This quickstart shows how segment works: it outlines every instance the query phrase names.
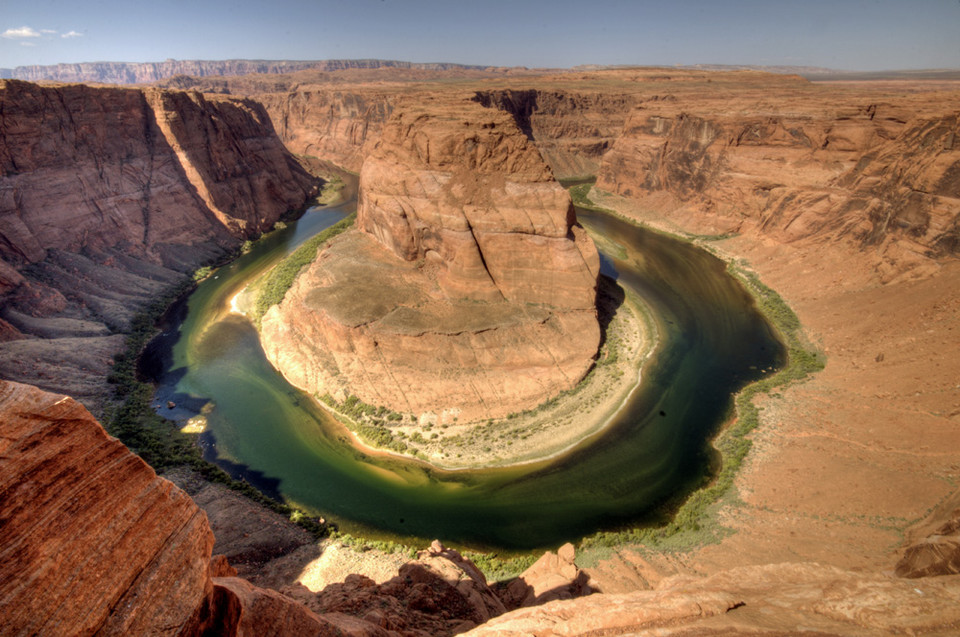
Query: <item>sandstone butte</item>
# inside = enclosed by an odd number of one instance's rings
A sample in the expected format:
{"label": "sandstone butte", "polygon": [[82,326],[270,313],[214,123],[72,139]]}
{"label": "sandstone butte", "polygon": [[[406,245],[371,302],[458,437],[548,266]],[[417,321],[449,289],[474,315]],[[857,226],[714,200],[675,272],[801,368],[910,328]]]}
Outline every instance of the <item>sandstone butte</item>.
{"label": "sandstone butte", "polygon": [[290,382],[313,395],[329,395],[341,402],[353,394],[365,402],[434,421],[474,421],[521,412],[574,387],[591,367],[601,339],[595,297],[600,262],[595,245],[576,221],[572,202],[536,149],[508,114],[466,101],[401,107],[385,124],[377,145],[365,159],[360,175],[357,229],[332,241],[300,276],[282,302],[264,314],[261,331],[265,354]]}
{"label": "sandstone butte", "polygon": [[[821,83],[751,72],[717,73],[671,69],[626,70],[490,76],[472,89],[369,73],[178,79],[178,86],[228,90],[242,99],[179,92],[2,83],[0,134],[3,312],[0,375],[78,396],[95,408],[103,394],[103,374],[122,342],[121,330],[134,310],[180,273],[247,236],[224,226],[178,165],[187,158],[210,192],[256,181],[254,174],[279,178],[260,192],[250,229],[282,212],[274,194],[297,182],[303,198],[308,182],[287,153],[309,154],[358,170],[401,104],[420,101],[425,108],[460,101],[467,91],[478,103],[508,113],[560,177],[598,175],[591,197],[622,214],[671,231],[691,233],[728,258],[743,259],[796,310],[809,340],[824,349],[828,365],[813,378],[758,400],[761,422],[732,492],[718,503],[717,523],[729,531],[711,543],[671,554],[622,546],[575,576],[602,594],[509,611],[525,593],[500,598],[507,612],[474,629],[477,634],[788,634],[809,628],[822,634],[956,634],[960,450],[957,338],[960,328],[957,108],[960,86],[948,81]],[[332,609],[366,617],[379,632],[449,634],[467,627],[442,612],[456,605],[473,624],[491,610],[426,595],[446,588],[408,571],[393,583],[354,577],[316,598],[293,584],[280,594],[231,577],[220,559],[209,569],[209,535],[189,502],[111,442],[71,400],[4,383],[2,457],[0,616],[36,625],[60,613],[67,625],[56,632],[79,633],[90,615],[110,626],[144,626],[143,634],[180,632],[218,583],[229,583],[207,628],[240,635],[237,622],[255,622],[246,634],[282,633],[325,634],[299,623]],[[99,501],[120,487],[116,506],[135,512],[150,499],[164,512],[144,514],[156,529],[121,520],[131,533],[123,545]],[[127,591],[156,596],[153,609],[125,615],[136,603],[107,610],[100,599],[134,599]],[[172,142],[155,122],[159,111],[165,121],[203,123]],[[568,562],[548,555],[547,587],[572,576]],[[180,524],[180,551],[164,551],[165,517]],[[114,457],[113,471],[94,471],[85,451]],[[183,219],[160,234],[143,231],[144,211],[152,211],[151,224]],[[149,588],[175,569],[183,586]],[[85,490],[58,482],[61,476],[88,477]],[[72,505],[45,509],[62,492],[72,494]],[[153,94],[176,106],[157,111]],[[109,232],[99,232],[99,218],[114,219]],[[86,586],[62,588],[91,572]],[[77,444],[53,456],[64,437]],[[55,232],[69,219],[79,232]],[[148,488],[147,500],[123,482]],[[290,610],[294,597],[312,610]],[[33,527],[49,541],[31,541]],[[250,535],[270,535],[273,524]],[[199,115],[180,119],[180,108]],[[18,612],[25,603],[37,617]]]}

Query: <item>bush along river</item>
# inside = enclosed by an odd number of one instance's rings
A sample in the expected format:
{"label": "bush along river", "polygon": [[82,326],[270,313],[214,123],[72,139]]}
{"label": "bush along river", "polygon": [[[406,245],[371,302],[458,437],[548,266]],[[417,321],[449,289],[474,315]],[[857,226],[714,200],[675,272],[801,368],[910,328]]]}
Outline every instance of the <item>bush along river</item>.
{"label": "bush along river", "polygon": [[179,324],[154,343],[152,354],[160,356],[157,399],[177,405],[160,411],[179,420],[203,413],[207,424],[201,439],[205,457],[272,496],[337,522],[341,530],[373,538],[425,541],[435,538],[476,549],[521,550],[550,547],[597,532],[663,521],[681,498],[706,482],[717,464],[708,441],[730,414],[733,393],[786,361],[785,349],[744,288],[727,273],[724,262],[687,243],[642,229],[609,215],[577,208],[578,216],[602,247],[603,272],[645,301],[656,325],[660,344],[644,372],[642,384],[607,429],[564,456],[539,463],[504,468],[449,472],[415,461],[378,454],[368,455],[350,445],[347,433],[312,398],[289,385],[266,361],[255,329],[246,317],[230,312],[230,300],[251,281],[314,234],[342,219],[355,207],[355,201],[338,207],[310,209],[298,220],[256,242],[251,250],[201,283],[182,309]]}

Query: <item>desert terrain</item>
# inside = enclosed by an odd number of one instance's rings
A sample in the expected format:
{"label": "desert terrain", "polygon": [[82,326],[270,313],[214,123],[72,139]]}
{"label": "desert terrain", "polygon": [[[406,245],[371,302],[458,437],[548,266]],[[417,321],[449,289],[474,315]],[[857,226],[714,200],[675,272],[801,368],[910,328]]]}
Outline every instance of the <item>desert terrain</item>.
{"label": "desert terrain", "polygon": [[[823,82],[756,72],[637,68],[546,73],[433,69],[394,74],[388,69],[302,70],[279,75],[177,79],[177,88],[116,88],[0,81],[0,258],[4,443],[4,515],[17,540],[5,543],[4,613],[24,633],[90,615],[85,632],[181,634],[333,634],[535,634],[784,634],[808,628],[826,634],[955,633],[958,628],[960,490],[960,363],[957,359],[960,263],[960,84],[944,79]],[[197,505],[103,432],[72,394],[106,422],[116,414],[107,380],[138,310],[185,273],[224,255],[306,202],[316,184],[308,171],[325,161],[359,173],[367,157],[408,161],[381,142],[403,128],[403,118],[449,114],[451,109],[497,113],[491,118],[520,132],[515,151],[558,178],[597,176],[589,201],[644,225],[677,234],[754,273],[793,308],[808,344],[826,356],[822,372],[755,398],[760,418],[739,473],[699,525],[714,532],[678,536],[648,545],[561,547],[505,586],[493,585],[457,552],[437,544],[403,567],[383,554],[346,575],[358,553],[315,543],[288,522],[245,501],[230,509],[188,470],[169,474],[197,499]],[[75,593],[109,587],[112,605]],[[127,571],[95,559],[86,551],[91,542]],[[30,581],[61,582],[38,598]],[[43,520],[55,520],[40,543],[30,541]],[[61,581],[51,574],[53,560],[74,575]],[[106,496],[116,521],[96,517]],[[91,490],[63,489],[80,475]],[[242,545],[253,536],[263,545],[256,554]],[[237,558],[217,559],[218,542]]]}

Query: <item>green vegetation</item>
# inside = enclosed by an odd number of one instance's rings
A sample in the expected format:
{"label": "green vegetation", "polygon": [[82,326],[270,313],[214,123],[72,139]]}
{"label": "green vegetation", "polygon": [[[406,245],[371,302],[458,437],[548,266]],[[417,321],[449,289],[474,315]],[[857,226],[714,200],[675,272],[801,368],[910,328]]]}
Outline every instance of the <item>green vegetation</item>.
{"label": "green vegetation", "polygon": [[317,205],[328,205],[335,202],[339,198],[339,194],[345,185],[342,179],[339,175],[335,175],[328,179],[324,184],[320,192],[316,198]]}
{"label": "green vegetation", "polygon": [[466,551],[461,554],[471,561],[482,571],[489,582],[505,581],[517,577],[537,560],[538,556],[531,554],[525,554],[509,557],[501,557],[495,553],[482,553]]}
{"label": "green vegetation", "polygon": [[[416,456],[416,450],[412,449],[401,439],[403,435],[391,431],[385,423],[397,423],[404,420],[404,416],[383,406],[374,406],[365,403],[355,396],[351,395],[343,403],[337,402],[329,393],[317,397],[322,402],[327,405],[341,417],[340,421],[369,445],[377,448],[390,450],[400,453],[412,453]],[[413,442],[426,442],[419,434],[415,433]]]}
{"label": "green vegetation", "polygon": [[349,216],[308,240],[271,270],[262,281],[253,310],[253,319],[258,325],[269,308],[280,303],[302,269],[314,259],[320,246],[332,238],[348,229],[353,223],[355,219],[355,214]]}
{"label": "green vegetation", "polygon": [[138,357],[157,331],[156,326],[169,306],[179,298],[193,290],[195,281],[207,277],[212,269],[205,266],[156,299],[133,318],[123,352],[117,356],[108,380],[114,387],[114,401],[102,418],[108,432],[117,438],[159,472],[177,466],[188,466],[210,482],[221,483],[260,504],[287,517],[319,539],[328,535],[329,529],[296,508],[271,499],[246,482],[235,480],[214,464],[204,460],[193,436],[180,432],[177,424],[160,416],[152,405],[154,390],[150,384],[137,380],[136,369]]}
{"label": "green vegetation", "polygon": [[597,205],[589,199],[588,194],[593,187],[593,183],[583,183],[569,188],[568,191],[575,206],[595,211],[611,213],[612,211]]}
{"label": "green vegetation", "polygon": [[677,510],[671,522],[663,526],[654,528],[639,528],[616,532],[601,532],[583,539],[581,550],[594,552],[626,544],[639,544],[662,550],[682,550],[718,540],[730,532],[717,522],[716,513],[722,498],[729,496],[736,475],[753,443],[746,436],[759,425],[761,409],[753,402],[756,397],[792,383],[800,381],[824,368],[825,362],[823,355],[804,342],[799,318],[778,294],[759,280],[755,274],[730,264],[729,271],[751,292],[760,310],[777,329],[788,351],[788,363],[777,373],[749,385],[739,392],[735,400],[736,419],[714,440],[714,445],[720,456],[721,469],[714,479],[693,493]]}
{"label": "green vegetation", "polygon": [[418,550],[414,547],[398,542],[387,540],[373,540],[362,538],[358,538],[348,534],[342,534],[338,532],[331,532],[330,537],[358,551],[368,551],[375,550],[387,554],[400,554],[412,560],[416,559]]}

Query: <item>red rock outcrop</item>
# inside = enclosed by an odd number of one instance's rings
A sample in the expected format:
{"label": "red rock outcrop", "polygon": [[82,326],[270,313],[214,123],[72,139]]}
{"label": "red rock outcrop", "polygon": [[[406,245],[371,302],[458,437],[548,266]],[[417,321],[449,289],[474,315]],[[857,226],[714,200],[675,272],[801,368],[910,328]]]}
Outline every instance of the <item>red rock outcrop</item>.
{"label": "red rock outcrop", "polygon": [[916,267],[919,275],[930,269],[929,256],[955,253],[960,243],[960,146],[954,142],[958,132],[958,113],[943,95],[931,99],[907,98],[888,103],[860,103],[848,98],[831,103],[791,100],[769,100],[751,109],[737,102],[711,100],[642,107],[633,112],[611,151],[604,156],[595,188],[637,200],[641,206],[662,211],[668,217],[695,223],[703,233],[755,232],[782,242],[840,240],[876,251],[880,274],[887,282]]}
{"label": "red rock outcrop", "polygon": [[196,611],[213,591],[208,571],[214,539],[203,514],[185,494],[154,474],[153,470],[116,440],[107,435],[86,409],[70,398],[46,393],[29,386],[0,381],[0,458],[0,502],[3,531],[0,541],[0,612],[6,634],[178,634],[189,625]]}
{"label": "red rock outcrop", "polygon": [[339,237],[299,277],[280,306],[271,309],[262,320],[262,339],[268,358],[294,384],[316,395],[329,394],[341,400],[351,393],[366,402],[420,415],[467,420],[502,416],[531,407],[576,384],[592,365],[600,337],[595,304],[599,262],[595,246],[576,222],[570,200],[536,150],[507,114],[466,102],[446,101],[431,105],[431,111],[408,104],[393,115],[361,173],[358,231]]}
{"label": "red rock outcrop", "polygon": [[915,578],[956,574],[960,573],[960,510],[955,510],[948,521],[935,530],[933,534],[907,547],[902,558],[896,563],[895,572],[898,577]]}
{"label": "red rock outcrop", "polygon": [[539,605],[556,600],[582,597],[595,592],[589,581],[589,576],[578,568],[574,562],[575,550],[573,544],[567,543],[559,548],[556,553],[548,551],[518,577],[510,581],[497,593],[509,609]]}
{"label": "red rock outcrop", "polygon": [[27,340],[5,327],[6,342],[0,344],[0,376],[26,381],[56,391],[65,391],[95,407],[112,358],[123,342],[110,331],[124,330],[137,310],[188,272],[268,229],[285,211],[304,205],[314,182],[279,141],[262,106],[252,101],[207,97],[194,93],[148,89],[93,88],[81,85],[40,86],[13,80],[0,82],[0,293],[4,296],[0,318]]}
{"label": "red rock outcrop", "polygon": [[401,566],[396,576],[381,585],[362,575],[348,575],[344,582],[330,585],[315,595],[303,588],[285,590],[323,617],[347,615],[395,634],[410,635],[448,636],[463,632],[505,612],[504,606],[478,568],[455,551],[435,540],[428,550],[420,551],[416,559]]}

